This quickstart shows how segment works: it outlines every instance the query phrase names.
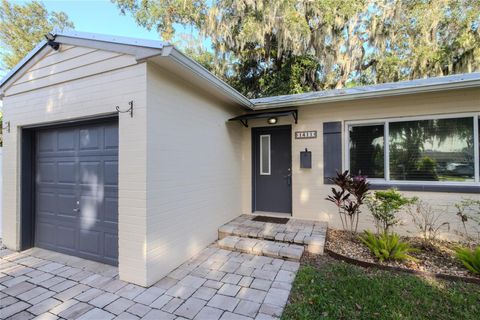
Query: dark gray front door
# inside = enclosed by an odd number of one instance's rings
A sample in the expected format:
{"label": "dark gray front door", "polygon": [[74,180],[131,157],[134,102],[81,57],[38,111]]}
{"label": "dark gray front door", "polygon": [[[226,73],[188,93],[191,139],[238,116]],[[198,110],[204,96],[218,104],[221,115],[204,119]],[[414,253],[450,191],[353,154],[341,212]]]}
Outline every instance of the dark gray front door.
{"label": "dark gray front door", "polygon": [[35,164],[35,246],[113,265],[118,265],[118,125],[116,120],[81,125],[42,129],[36,131]]}
{"label": "dark gray front door", "polygon": [[253,211],[258,211],[288,213],[292,213],[291,178],[291,126],[276,126],[278,127],[252,128],[253,184]]}

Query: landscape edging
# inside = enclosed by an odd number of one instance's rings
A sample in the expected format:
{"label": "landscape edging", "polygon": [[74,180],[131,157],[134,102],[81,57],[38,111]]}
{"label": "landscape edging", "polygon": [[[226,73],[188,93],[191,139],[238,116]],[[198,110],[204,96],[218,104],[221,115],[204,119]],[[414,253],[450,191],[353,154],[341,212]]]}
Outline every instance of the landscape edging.
{"label": "landscape edging", "polygon": [[376,268],[382,270],[400,272],[404,272],[416,275],[421,275],[423,276],[452,281],[461,281],[480,285],[480,278],[467,277],[451,275],[440,273],[434,273],[422,271],[412,270],[411,269],[382,265],[376,263],[360,260],[345,256],[341,254],[335,252],[325,247],[324,251],[330,256],[335,259],[344,261],[345,262],[365,268]]}

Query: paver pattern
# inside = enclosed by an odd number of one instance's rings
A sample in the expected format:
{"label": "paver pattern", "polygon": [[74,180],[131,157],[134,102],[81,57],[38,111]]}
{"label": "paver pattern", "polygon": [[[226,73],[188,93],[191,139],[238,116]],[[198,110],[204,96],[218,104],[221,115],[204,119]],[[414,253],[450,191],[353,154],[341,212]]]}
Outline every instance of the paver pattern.
{"label": "paver pattern", "polygon": [[218,241],[218,246],[227,250],[233,250],[258,255],[262,255],[274,258],[283,258],[295,261],[299,261],[304,251],[304,246],[300,245],[258,239],[245,238],[234,236],[227,236]]}
{"label": "paver pattern", "polygon": [[[315,221],[295,219],[291,219],[285,224],[269,223],[265,222],[253,221],[254,215],[242,215],[222,226],[218,230],[219,240],[231,236],[264,240],[269,240],[277,242],[288,243],[300,245],[306,245],[307,252],[318,254],[323,254],[324,247],[328,223],[323,221]],[[248,247],[251,247],[251,243],[243,240],[243,244]],[[237,246],[242,245],[242,243],[234,245]],[[274,252],[266,255],[274,255]],[[295,258],[294,253],[292,258]]]}
{"label": "paver pattern", "polygon": [[145,288],[118,280],[118,275],[111,272],[104,274],[95,273],[79,268],[4,249],[0,249],[0,318],[5,319],[154,319],[256,319],[263,320],[279,318],[287,301],[293,280],[299,267],[298,262],[264,256],[260,256],[222,249],[213,244],[149,288]]}

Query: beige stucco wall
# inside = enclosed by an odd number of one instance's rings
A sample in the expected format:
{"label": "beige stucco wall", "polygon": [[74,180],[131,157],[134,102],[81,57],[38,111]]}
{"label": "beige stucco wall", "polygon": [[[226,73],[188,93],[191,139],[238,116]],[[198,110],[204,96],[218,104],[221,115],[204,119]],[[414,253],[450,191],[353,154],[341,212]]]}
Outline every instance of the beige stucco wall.
{"label": "beige stucco wall", "polygon": [[133,119],[127,114],[119,115],[119,271],[121,279],[139,284],[146,284],[146,196],[147,192],[146,175],[146,63],[137,64],[136,60],[131,56],[79,47],[63,46],[60,51],[51,53],[45,57],[12,87],[7,90],[3,102],[4,121],[10,121],[11,131],[3,134],[4,141],[3,156],[3,199],[9,199],[3,202],[3,243],[11,249],[18,250],[20,246],[20,157],[21,127],[109,114],[115,114],[115,106],[128,107],[127,103],[132,99],[135,104],[135,113]]}
{"label": "beige stucco wall", "polygon": [[[391,118],[411,116],[470,112],[480,112],[480,89],[469,89],[425,94],[405,95],[392,97],[323,104],[299,107],[299,120],[296,126],[291,118],[279,118],[279,125],[286,124],[292,124],[292,183],[293,217],[304,219],[317,219],[329,221],[330,226],[337,228],[341,226],[335,207],[324,199],[330,191],[331,186],[323,184],[323,122],[363,120],[368,119]],[[461,227],[455,213],[454,203],[464,198],[480,199],[480,195],[476,194],[443,193],[429,192],[404,192],[410,196],[415,195],[429,202],[441,211],[446,211],[443,218],[451,223],[451,234]],[[243,128],[244,139],[243,150],[243,172],[251,172],[251,128]],[[243,212],[251,214],[251,173],[244,178],[243,189]],[[312,150],[313,169],[299,169],[299,153],[306,148]],[[318,130],[318,139],[295,140],[293,136],[295,131]],[[373,228],[372,221],[365,207],[360,222],[360,228]],[[405,226],[397,228],[398,233],[416,232],[409,219],[405,217]],[[259,126],[267,126],[266,120],[249,121],[250,127]]]}
{"label": "beige stucco wall", "polygon": [[230,118],[242,112],[238,106],[231,106],[214,99],[210,93],[201,91],[187,81],[167,72],[154,64],[148,63],[147,123],[148,127],[147,146],[147,284],[154,282],[217,239],[217,228],[223,224],[241,214],[242,169],[242,130],[237,123],[226,122]]}

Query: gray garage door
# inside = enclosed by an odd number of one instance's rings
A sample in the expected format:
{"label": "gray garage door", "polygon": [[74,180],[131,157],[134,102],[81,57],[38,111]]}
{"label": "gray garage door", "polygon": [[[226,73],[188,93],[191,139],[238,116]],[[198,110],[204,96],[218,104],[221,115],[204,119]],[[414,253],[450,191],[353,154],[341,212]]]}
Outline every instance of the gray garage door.
{"label": "gray garage door", "polygon": [[35,246],[114,265],[118,265],[118,126],[116,121],[80,125],[37,130],[36,141],[35,221]]}

